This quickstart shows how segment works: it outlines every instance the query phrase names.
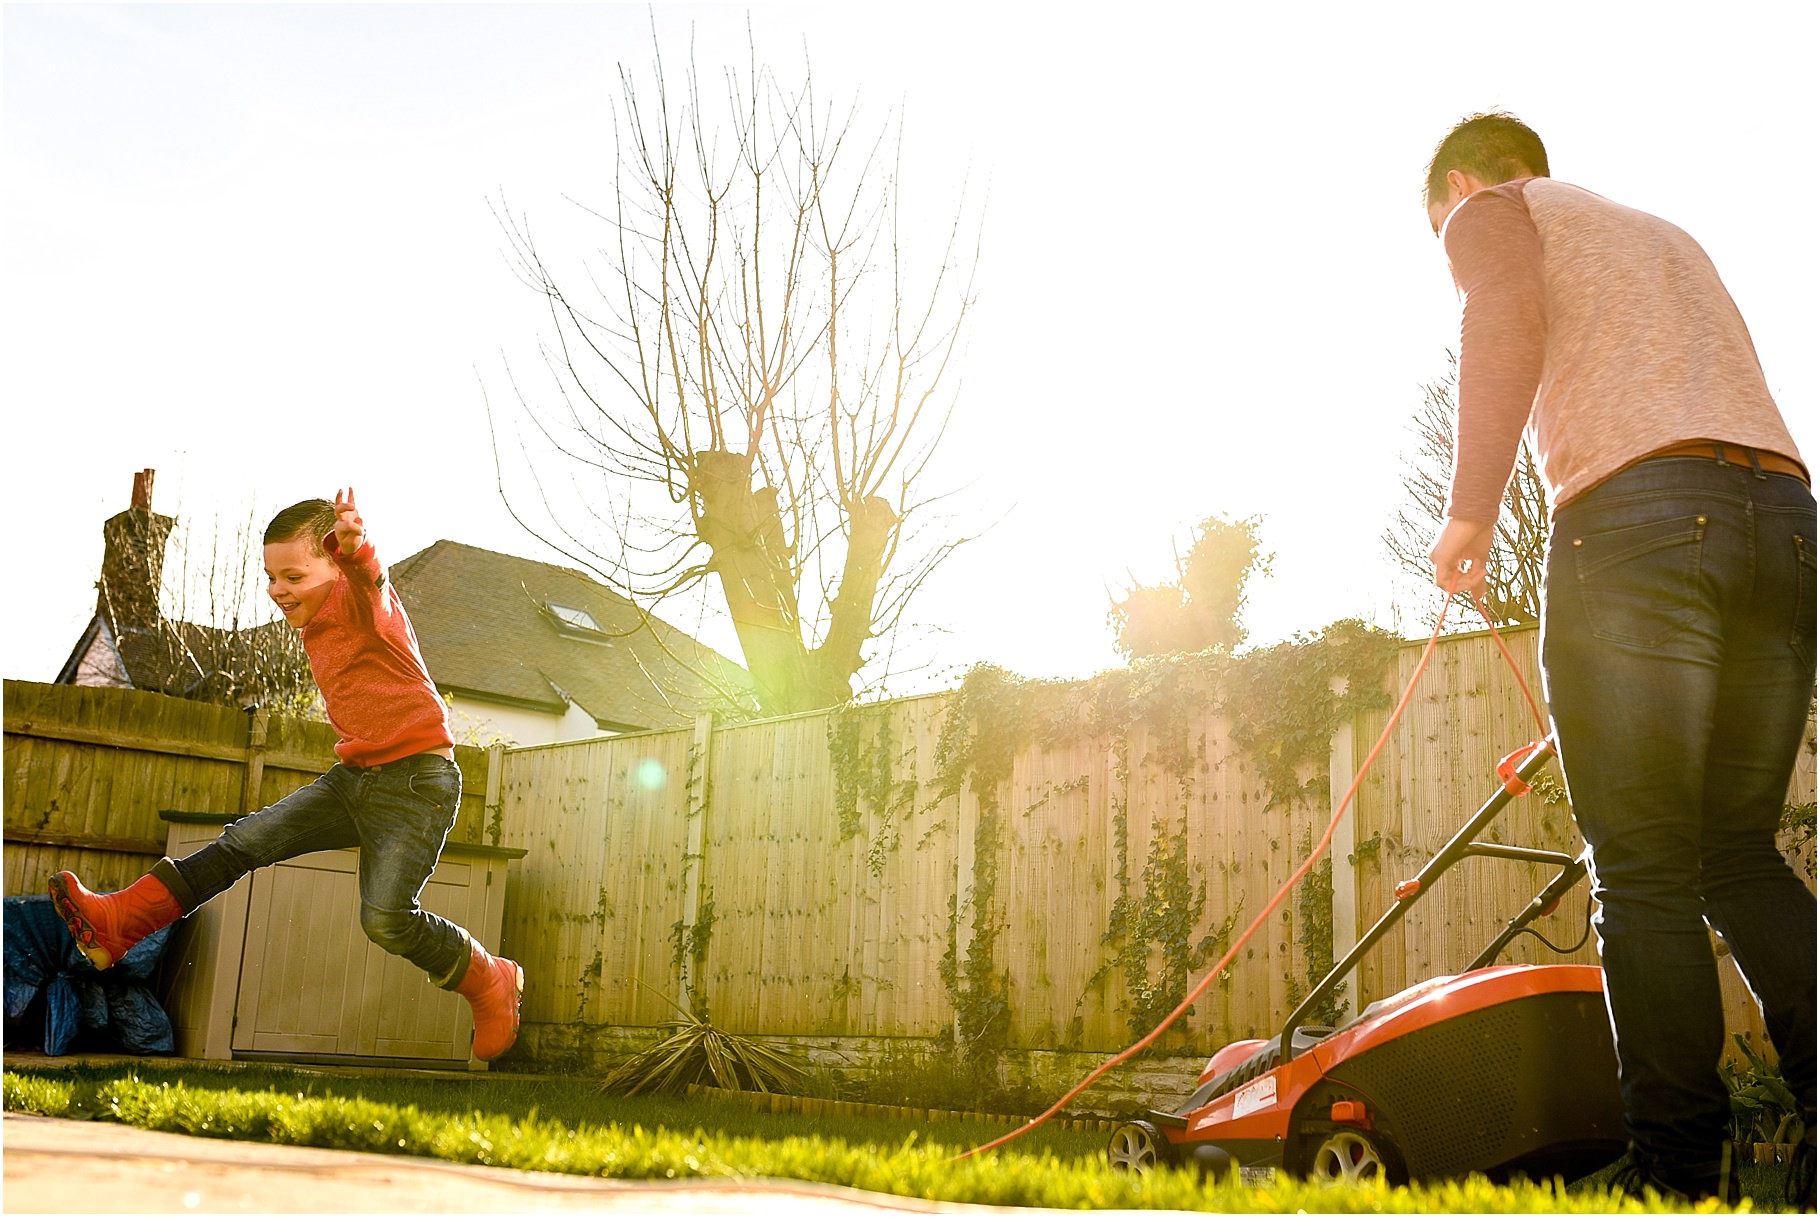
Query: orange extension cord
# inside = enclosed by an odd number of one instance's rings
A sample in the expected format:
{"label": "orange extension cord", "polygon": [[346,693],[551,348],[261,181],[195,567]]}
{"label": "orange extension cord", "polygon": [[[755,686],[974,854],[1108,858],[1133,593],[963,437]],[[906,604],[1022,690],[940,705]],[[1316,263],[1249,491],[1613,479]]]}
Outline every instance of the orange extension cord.
{"label": "orange extension cord", "polygon": [[[1047,1110],[1012,1132],[955,1156],[949,1162],[958,1162],[1008,1143],[1045,1123],[1097,1080],[1150,1045],[1197,1001],[1217,976],[1229,966],[1246,943],[1325,852],[1342,817],[1403,714],[1436,647],[1453,593],[1450,587],[1430,638],[1406,687],[1376,743],[1370,751],[1333,814],[1324,833],[1306,860],[1298,867],[1223,956],[1163,1021],[1137,1042],[1094,1069]],[[1520,668],[1482,605],[1478,607],[1499,649],[1509,665],[1535,719],[1542,741],[1549,735],[1548,725]]]}

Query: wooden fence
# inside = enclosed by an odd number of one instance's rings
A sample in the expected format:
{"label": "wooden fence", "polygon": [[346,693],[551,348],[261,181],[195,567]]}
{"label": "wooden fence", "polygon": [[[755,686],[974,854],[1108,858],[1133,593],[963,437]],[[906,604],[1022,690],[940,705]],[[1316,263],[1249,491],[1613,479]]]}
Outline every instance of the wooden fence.
{"label": "wooden fence", "polygon": [[[935,748],[952,695],[905,699],[869,709],[865,737],[887,742],[886,781],[842,816],[827,715],[819,714],[514,750],[506,754],[501,780],[505,844],[530,850],[510,879],[503,944],[527,967],[527,1025],[649,1027],[696,1000],[727,1030],[795,1036],[934,1036],[955,1023],[956,973],[985,933],[1009,1009],[1008,1047],[1114,1051],[1132,1040],[1136,987],[1157,984],[1166,959],[1154,943],[1139,968],[1121,967],[1112,929],[1118,900],[1158,903],[1143,874],[1161,882],[1176,849],[1178,894],[1205,900],[1187,935],[1195,943],[1262,909],[1328,823],[1329,805],[1270,805],[1263,782],[1216,713],[1190,724],[1190,746],[1202,759],[1186,777],[1163,763],[1164,744],[1144,727],[1021,750],[999,791],[996,846],[981,836],[982,800],[969,790],[943,795],[936,778]],[[1446,639],[1336,840],[1332,926],[1338,954],[1392,903],[1391,887],[1417,870],[1496,789],[1495,763],[1539,734],[1492,638],[1481,634]],[[1544,884],[1543,867],[1488,859],[1467,859],[1368,958],[1347,1000],[1352,1010],[1425,977],[1460,969]],[[1321,919],[1302,893],[1269,921],[1169,1042],[1185,1051],[1274,1029],[1307,986],[1309,925]],[[1575,853],[1583,846],[1557,782],[1508,808],[1487,838]],[[1387,710],[1346,725],[1334,739],[1335,799],[1382,729]],[[1563,947],[1583,938],[1589,902],[1583,884],[1537,930]],[[1748,995],[1728,967],[1729,1020],[1762,1039]],[[1507,636],[1532,687],[1539,688],[1534,630]],[[1401,691],[1420,653],[1406,646],[1383,678],[1386,692]],[[1814,799],[1813,753],[1805,751],[1791,790],[1798,803]],[[1505,953],[1510,962],[1563,959],[1526,936]],[[1565,959],[1597,963],[1590,939]],[[1811,874],[1812,842],[1798,863]]]}
{"label": "wooden fence", "polygon": [[[570,1033],[659,1025],[677,1004],[705,1007],[726,1030],[794,1036],[932,1037],[957,1024],[957,1006],[1000,997],[1008,1048],[1121,1049],[1173,958],[1199,978],[1229,931],[1262,909],[1328,823],[1331,807],[1319,799],[1274,800],[1222,717],[1209,709],[1162,735],[1139,719],[1115,730],[1055,732],[1017,752],[1003,781],[944,793],[937,770],[938,743],[955,698],[945,693],[839,712],[720,726],[705,717],[687,729],[505,751],[458,748],[466,789],[453,839],[526,849],[509,871],[502,947],[525,965],[527,1043],[544,1027]],[[235,813],[275,800],[332,764],[330,729],[149,694],[5,682],[5,891],[40,892],[49,873],[70,866],[99,888],[125,885],[164,850],[160,809]],[[1263,928],[1166,1045],[1193,1052],[1274,1029],[1307,986],[1310,946],[1329,930],[1338,954],[1391,903],[1390,887],[1419,867],[1494,790],[1496,760],[1538,734],[1489,636],[1465,635],[1444,641],[1411,706],[1334,840],[1331,900],[1306,884]],[[1347,1001],[1353,1009],[1418,979],[1460,968],[1544,882],[1539,867],[1476,858],[1460,866],[1367,960]],[[1574,852],[1581,847],[1565,802],[1546,783],[1497,821],[1492,838]],[[1345,724],[1332,741],[1335,798],[1383,727],[1384,710]],[[1586,909],[1583,886],[1538,928],[1564,946],[1581,937]],[[1761,1037],[1746,992],[1728,967],[1729,1018]],[[1814,800],[1812,736],[1791,786],[1791,802]],[[1385,691],[1401,691],[1420,649],[1406,646],[1382,678]],[[1514,630],[1508,642],[1536,686],[1536,633]],[[1526,937],[1506,955],[1517,962],[1558,959]],[[1131,935],[1139,915],[1175,948]],[[836,763],[832,727],[846,732],[848,752]],[[1812,841],[1797,862],[1812,881]],[[1569,958],[1595,963],[1590,943]]]}
{"label": "wooden fence", "polygon": [[[142,875],[165,850],[168,825],[158,817],[162,809],[228,815],[257,809],[308,783],[334,763],[335,734],[329,726],[134,691],[41,684],[4,681],[4,890],[7,895],[38,894],[55,871],[71,868],[96,890],[114,890]],[[462,810],[451,839],[487,843],[486,800],[489,752],[462,747],[456,754],[465,779]]]}
{"label": "wooden fence", "polygon": [[[1433,855],[1494,789],[1490,763],[1538,734],[1532,714],[1489,633],[1451,637],[1440,646],[1411,705],[1361,791],[1355,815],[1354,880],[1362,929],[1393,903],[1392,887]],[[1458,866],[1392,930],[1362,965],[1361,987],[1368,1002],[1426,977],[1458,970],[1545,880],[1544,868],[1474,857]],[[1486,835],[1487,839],[1577,854],[1584,846],[1552,763],[1532,794],[1512,802]],[[1735,967],[1720,967],[1728,1029],[1742,1033],[1761,1050],[1769,1046],[1755,1002]],[[1582,936],[1589,907],[1588,886],[1582,882],[1537,929],[1554,943],[1567,946]],[[1572,954],[1560,957],[1527,936],[1510,945],[1503,958],[1515,962],[1598,962],[1596,944],[1590,940]],[[1812,721],[1786,796],[1793,805],[1815,801],[1815,729]],[[1536,629],[1508,632],[1512,655],[1538,699],[1542,692]],[[1336,751],[1351,748],[1361,758],[1381,732],[1387,711],[1360,716]],[[1787,838],[1789,863],[1814,887],[1815,842]],[[1386,679],[1386,690],[1403,690],[1420,656],[1420,646],[1405,646]],[[1727,951],[1715,935],[1715,953]]]}
{"label": "wooden fence", "polygon": [[[1450,637],[1439,646],[1411,703],[1360,792],[1353,825],[1352,869],[1361,930],[1393,904],[1395,883],[1417,872],[1497,789],[1497,761],[1542,734],[1493,637],[1481,633]],[[1550,872],[1543,867],[1486,858],[1467,858],[1439,881],[1362,964],[1361,987],[1368,1002],[1422,979],[1460,969],[1544,886]],[[1512,802],[1484,835],[1488,840],[1577,854],[1584,848],[1551,763],[1536,792]],[[1583,935],[1588,887],[1583,883],[1536,930],[1561,946],[1573,943]],[[1509,630],[1505,638],[1528,686],[1541,698],[1536,630]],[[1567,957],[1555,955],[1531,937],[1521,937],[1503,957],[1512,962],[1599,962],[1592,942]],[[1389,710],[1358,715],[1347,743],[1360,762],[1381,734]],[[1401,694],[1414,672],[1422,647],[1403,647],[1385,679],[1385,692]]]}
{"label": "wooden fence", "polygon": [[[1009,1046],[1115,1048],[1126,1041],[1124,983],[1111,973],[1102,940],[1116,898],[1120,824],[1128,872],[1141,870],[1153,834],[1186,832],[1189,857],[1250,857],[1252,866],[1190,863],[1191,874],[1209,878],[1208,908],[1260,907],[1293,865],[1294,816],[1220,815],[1263,803],[1262,791],[1243,763],[1222,764],[1184,800],[1142,761],[1122,775],[1107,740],[1094,739],[1018,757],[1003,805],[1001,841],[993,860],[978,857],[980,804],[973,794],[939,795],[934,765],[947,696],[902,700],[877,709],[878,735],[891,741],[896,802],[860,799],[845,830],[837,806],[825,714],[509,751],[502,781],[506,845],[530,850],[509,882],[504,947],[518,952],[528,976],[526,1022],[648,1024],[668,1016],[667,1000],[701,998],[718,1024],[734,1030],[789,1035],[935,1036],[953,1022],[955,1005],[942,960],[963,964],[987,917],[998,923],[993,972],[1003,975],[1011,1016]],[[1273,963],[1262,984],[1227,987],[1194,1020],[1218,1032],[1253,1024],[1280,1003],[1296,932],[1275,921],[1252,949]],[[983,874],[996,862],[994,899],[983,910],[975,898]]]}

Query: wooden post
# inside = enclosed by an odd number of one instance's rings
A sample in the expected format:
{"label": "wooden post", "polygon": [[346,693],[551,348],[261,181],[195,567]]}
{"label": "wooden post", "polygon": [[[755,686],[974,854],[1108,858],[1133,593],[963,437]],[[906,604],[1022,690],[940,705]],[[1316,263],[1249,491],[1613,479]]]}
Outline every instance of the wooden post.
{"label": "wooden post", "polygon": [[696,716],[688,757],[686,801],[687,833],[683,864],[682,948],[679,975],[679,1005],[692,1012],[697,1009],[695,998],[700,978],[696,976],[690,936],[699,921],[705,864],[704,845],[709,796],[708,767],[714,720],[711,712]]}
{"label": "wooden post", "polygon": [[258,810],[263,804],[261,795],[269,719],[269,711],[263,707],[253,708],[249,729],[245,778],[241,803],[241,813],[246,814]]}
{"label": "wooden post", "polygon": [[[956,795],[957,807],[956,811],[957,831],[955,873],[956,924],[955,929],[955,967],[958,975],[964,976],[967,958],[973,944],[977,915],[973,897],[973,886],[976,863],[976,839],[979,815],[978,798],[965,783]],[[953,1032],[956,1044],[964,1044],[961,1013],[957,1005],[952,1016]]]}
{"label": "wooden post", "polygon": [[[1356,945],[1358,936],[1357,884],[1353,854],[1356,847],[1356,795],[1354,804],[1348,807],[1336,827],[1330,845],[1332,861],[1332,948],[1335,961],[1345,957]],[[1330,744],[1330,816],[1351,785],[1355,773],[1354,718],[1349,714],[1335,731]],[[1358,975],[1356,971],[1345,989],[1340,1011],[1343,1018],[1359,1008]],[[1348,686],[1345,676],[1335,676],[1331,687],[1336,694],[1344,696]]]}
{"label": "wooden post", "polygon": [[487,748],[488,763],[484,809],[486,820],[483,831],[489,843],[495,846],[502,845],[503,829],[503,759],[505,752],[505,744],[495,742]]}

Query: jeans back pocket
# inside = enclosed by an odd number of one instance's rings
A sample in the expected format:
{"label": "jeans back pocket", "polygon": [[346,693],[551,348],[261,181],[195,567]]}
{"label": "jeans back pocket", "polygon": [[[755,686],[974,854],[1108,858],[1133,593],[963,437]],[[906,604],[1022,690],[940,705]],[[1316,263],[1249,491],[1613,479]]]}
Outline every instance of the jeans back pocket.
{"label": "jeans back pocket", "polygon": [[1693,623],[1699,613],[1701,560],[1707,521],[1705,516],[1682,516],[1587,533],[1572,540],[1576,577],[1588,628],[1600,640],[1655,649]]}

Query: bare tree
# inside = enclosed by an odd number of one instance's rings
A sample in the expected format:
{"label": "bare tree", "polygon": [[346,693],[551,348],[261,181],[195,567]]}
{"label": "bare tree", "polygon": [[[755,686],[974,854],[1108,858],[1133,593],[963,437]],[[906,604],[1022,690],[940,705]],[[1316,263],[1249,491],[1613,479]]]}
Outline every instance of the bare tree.
{"label": "bare tree", "polygon": [[[1413,414],[1411,426],[1416,438],[1415,452],[1403,458],[1404,503],[1381,540],[1396,565],[1429,586],[1433,580],[1433,565],[1427,556],[1444,519],[1454,460],[1458,359],[1450,352],[1446,375],[1425,386],[1423,400]],[[1542,587],[1544,581],[1548,514],[1545,490],[1533,448],[1526,436],[1519,445],[1513,474],[1507,486],[1487,566],[1486,610],[1496,625],[1530,624],[1540,620]],[[1474,609],[1455,618],[1457,628],[1472,628],[1481,620]]]}
{"label": "bare tree", "polygon": [[[715,578],[722,592],[763,712],[787,713],[847,702],[873,639],[895,628],[911,595],[959,541],[925,535],[935,497],[920,486],[950,416],[952,396],[938,397],[970,309],[978,243],[968,248],[959,204],[918,287],[900,193],[901,143],[895,122],[862,128],[856,104],[839,109],[818,99],[808,67],[790,83],[754,63],[723,72],[724,103],[711,104],[692,62],[679,88],[667,79],[660,53],[648,82],[623,69],[615,122],[616,171],[611,209],[587,213],[605,226],[604,275],[590,268],[562,282],[540,254],[526,219],[500,212],[519,276],[545,299],[552,331],[540,348],[552,387],[537,407],[513,380],[517,404],[570,469],[597,481],[583,510],[558,508],[534,456],[525,451],[535,495],[502,494],[520,523],[646,608]],[[525,519],[532,499],[549,525]]]}

